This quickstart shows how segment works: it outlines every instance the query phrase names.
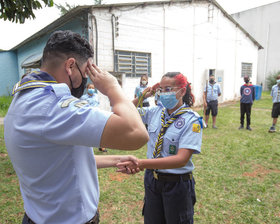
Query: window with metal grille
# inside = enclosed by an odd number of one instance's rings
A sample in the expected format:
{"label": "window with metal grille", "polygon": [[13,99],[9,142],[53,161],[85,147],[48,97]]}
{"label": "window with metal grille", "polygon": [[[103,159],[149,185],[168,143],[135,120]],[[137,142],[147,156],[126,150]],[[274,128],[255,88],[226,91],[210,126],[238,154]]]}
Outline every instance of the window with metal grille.
{"label": "window with metal grille", "polygon": [[243,76],[248,75],[250,78],[252,75],[252,63],[242,63],[241,73],[241,77],[245,77]]}
{"label": "window with metal grille", "polygon": [[124,73],[129,77],[139,77],[144,74],[148,74],[149,77],[151,77],[151,54],[149,53],[136,52],[122,51],[116,50],[115,53],[115,71]]}

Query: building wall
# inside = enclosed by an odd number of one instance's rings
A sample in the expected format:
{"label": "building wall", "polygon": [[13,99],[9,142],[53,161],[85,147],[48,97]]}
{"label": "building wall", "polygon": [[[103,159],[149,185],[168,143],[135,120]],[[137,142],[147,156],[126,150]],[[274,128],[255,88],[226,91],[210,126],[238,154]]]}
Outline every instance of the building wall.
{"label": "building wall", "polygon": [[279,40],[280,32],[280,18],[279,14],[280,8],[280,2],[277,2],[259,7],[241,12],[232,15],[234,19],[244,27],[265,49],[259,51],[258,60],[257,83],[262,84],[266,87],[266,78],[269,74],[280,70],[280,63],[279,65],[280,57],[280,44]]}
{"label": "building wall", "polygon": [[[149,5],[141,7],[124,6],[120,8],[100,9],[93,8],[93,15],[95,16],[98,26],[98,59],[99,66],[106,70],[113,71],[113,53],[112,30],[111,15],[118,17],[119,27],[119,36],[115,38],[115,50],[122,50],[151,53],[152,57],[152,76],[149,80],[149,86],[159,82],[163,74],[170,71],[179,71],[186,75],[188,79],[192,84],[193,92],[196,98],[196,105],[202,104],[203,87],[205,86],[206,74],[207,69],[215,69],[217,73],[222,74],[223,78],[220,80],[223,87],[224,92],[222,97],[220,97],[220,102],[235,99],[239,97],[240,87],[243,83],[241,76],[241,62],[248,62],[253,63],[252,83],[256,83],[257,53],[258,49],[248,37],[217,8],[210,5],[210,11],[208,3],[180,3],[176,3]],[[133,100],[135,87],[139,84],[139,78],[126,78],[124,85],[124,91],[129,98]],[[101,104],[105,108],[109,109],[104,96],[100,93]],[[96,41],[96,37],[94,37],[93,44],[95,45]],[[92,32],[95,34],[95,27]]]}
{"label": "building wall", "polygon": [[17,77],[18,72],[17,65],[17,59],[16,52],[14,51],[0,51],[0,96],[6,96],[11,95],[12,89],[14,85],[17,81],[18,80]]}

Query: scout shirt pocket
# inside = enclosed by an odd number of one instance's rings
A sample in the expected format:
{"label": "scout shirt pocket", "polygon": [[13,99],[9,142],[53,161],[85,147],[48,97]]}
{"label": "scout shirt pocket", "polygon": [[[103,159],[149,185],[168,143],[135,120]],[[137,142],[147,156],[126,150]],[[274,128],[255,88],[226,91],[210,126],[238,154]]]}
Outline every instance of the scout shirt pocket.
{"label": "scout shirt pocket", "polygon": [[179,137],[180,137],[178,133],[166,133],[164,137],[163,143],[164,145],[163,154],[166,154],[164,155],[169,156],[176,155],[178,151],[179,147]]}
{"label": "scout shirt pocket", "polygon": [[158,128],[159,129],[155,124],[151,123],[148,125],[148,131],[150,139],[151,139],[155,142],[156,142],[159,132]]}

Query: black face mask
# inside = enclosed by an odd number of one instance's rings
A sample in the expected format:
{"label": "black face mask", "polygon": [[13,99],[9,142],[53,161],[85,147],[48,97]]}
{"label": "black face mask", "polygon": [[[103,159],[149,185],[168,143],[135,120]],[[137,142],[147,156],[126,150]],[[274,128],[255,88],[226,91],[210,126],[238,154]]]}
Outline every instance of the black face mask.
{"label": "black face mask", "polygon": [[83,94],[86,87],[87,82],[87,78],[85,78],[83,77],[81,72],[77,64],[76,64],[78,69],[80,73],[82,78],[82,82],[80,86],[76,88],[73,88],[73,86],[71,78],[69,77],[71,84],[72,88],[71,91],[71,95],[76,96],[74,97],[80,98]]}
{"label": "black face mask", "polygon": [[210,84],[214,84],[215,83],[214,79],[211,79],[209,80]]}
{"label": "black face mask", "polygon": [[[79,98],[82,96],[86,87],[87,82],[87,78],[82,77],[82,82],[80,86],[76,88],[72,88],[71,90],[71,94],[76,97]],[[71,80],[71,84],[72,86],[72,82]]]}
{"label": "black face mask", "polygon": [[249,82],[249,80],[248,79],[244,79],[244,81],[247,85]]}

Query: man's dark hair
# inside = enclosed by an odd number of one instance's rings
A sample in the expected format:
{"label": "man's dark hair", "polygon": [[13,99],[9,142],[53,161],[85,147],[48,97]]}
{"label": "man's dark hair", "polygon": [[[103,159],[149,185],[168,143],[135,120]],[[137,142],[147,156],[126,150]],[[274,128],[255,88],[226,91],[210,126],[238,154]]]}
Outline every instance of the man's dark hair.
{"label": "man's dark hair", "polygon": [[67,31],[57,31],[51,34],[51,35],[47,42],[43,52],[42,62],[42,66],[43,65],[49,62],[53,64],[60,58],[64,60],[71,57],[75,58],[79,63],[83,63],[87,61],[90,57],[93,57],[94,53],[92,48],[88,41],[77,33],[75,33],[69,30],[65,30]]}

